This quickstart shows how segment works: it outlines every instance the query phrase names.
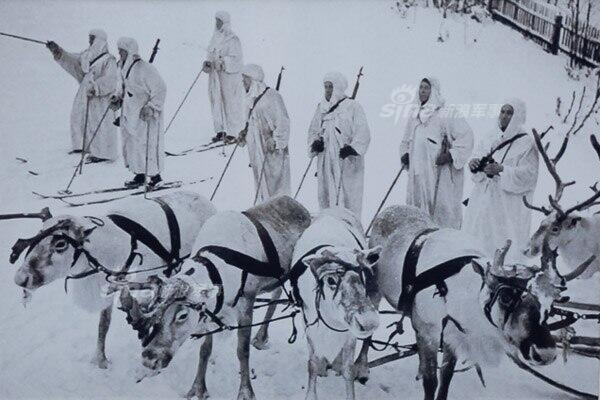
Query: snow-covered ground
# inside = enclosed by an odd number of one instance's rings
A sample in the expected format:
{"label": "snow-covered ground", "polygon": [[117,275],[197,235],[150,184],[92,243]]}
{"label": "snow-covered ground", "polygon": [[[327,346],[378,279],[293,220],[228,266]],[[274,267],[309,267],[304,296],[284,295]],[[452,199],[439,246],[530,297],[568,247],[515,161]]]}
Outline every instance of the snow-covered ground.
{"label": "snow-covered ground", "polygon": [[[0,1],[0,30],[56,42],[67,49],[78,50],[86,46],[88,29],[99,27],[107,30],[112,51],[117,38],[123,35],[137,37],[143,55],[148,55],[157,36],[162,40],[155,64],[168,84],[166,116],[170,117],[199,69],[213,28],[213,12],[223,8],[232,14],[232,26],[242,40],[245,61],[263,64],[268,82],[273,86],[281,64],[286,67],[281,90],[291,118],[291,154],[293,190],[297,185],[307,163],[305,133],[317,103],[322,95],[322,75],[329,70],[340,70],[352,81],[360,65],[365,68],[358,98],[366,110],[373,136],[366,160],[364,221],[367,225],[399,166],[398,147],[404,121],[388,115],[403,98],[407,87],[414,87],[425,74],[439,77],[447,102],[457,104],[498,104],[508,97],[521,97],[528,105],[528,125],[542,129],[553,123],[558,130],[549,134],[556,148],[561,130],[554,115],[557,95],[567,104],[572,91],[583,85],[566,79],[564,58],[544,53],[539,47],[503,25],[450,18],[443,21],[435,11],[414,8],[402,19],[389,2],[256,2],[23,1]],[[198,342],[188,341],[165,372],[135,385],[133,372],[140,362],[140,344],[119,311],[115,311],[107,342],[107,353],[112,363],[108,370],[99,370],[89,363],[95,348],[97,317],[75,308],[59,281],[36,292],[26,310],[21,305],[21,291],[13,284],[14,267],[6,261],[0,272],[0,398],[178,398],[187,392],[195,374]],[[69,114],[77,83],[58,67],[44,46],[0,37],[0,105],[1,213],[35,211],[49,205],[54,214],[67,212],[82,215],[100,214],[108,205],[68,210],[59,202],[35,199],[31,190],[52,193],[65,187],[78,156],[66,156],[69,140]],[[251,352],[251,365],[257,376],[253,384],[258,399],[303,399],[306,380],[306,347],[301,337],[293,346],[286,343],[291,328],[286,321],[272,325],[270,350]],[[451,386],[451,397],[466,399],[562,399],[571,397],[537,380],[506,361],[497,368],[484,370],[488,388],[483,388],[473,370],[456,376]],[[421,382],[415,381],[418,358],[414,357],[373,369],[367,386],[357,385],[357,398],[369,399],[422,398]],[[208,141],[213,132],[204,76],[198,83],[166,138],[167,149],[175,151]],[[587,186],[599,178],[600,165],[589,148],[588,135],[598,129],[594,116],[588,128],[575,137],[559,169],[565,178],[577,179],[578,187],[568,189],[563,199],[569,204],[589,193]],[[215,151],[166,160],[165,179],[195,180],[214,176],[213,180],[190,188],[209,196],[227,159]],[[235,398],[238,385],[235,335],[218,337],[207,379],[212,398]],[[245,209],[251,204],[254,195],[247,155],[242,151],[234,159],[215,201],[219,209]],[[549,375],[585,391],[598,393],[599,362],[571,355],[566,365],[560,361],[542,370]],[[76,191],[121,185],[128,175],[119,160],[112,165],[86,165],[72,187]],[[2,221],[0,253],[8,257],[11,245],[18,237],[29,237],[39,229],[39,221],[30,220]],[[597,275],[596,279],[574,284],[570,294],[576,300],[600,303]],[[343,379],[332,377],[318,380],[322,399],[343,398]],[[311,210],[316,210],[316,180],[310,173],[298,199]],[[536,195],[539,204],[554,190],[551,178],[543,169]],[[477,136],[488,130],[496,119],[471,115],[468,119]],[[389,198],[388,204],[404,202],[405,177]],[[584,333],[599,336],[598,324],[577,325]],[[413,336],[407,333],[403,339],[409,344]],[[388,337],[382,327],[377,336]],[[18,162],[15,157],[26,158],[28,163]]]}

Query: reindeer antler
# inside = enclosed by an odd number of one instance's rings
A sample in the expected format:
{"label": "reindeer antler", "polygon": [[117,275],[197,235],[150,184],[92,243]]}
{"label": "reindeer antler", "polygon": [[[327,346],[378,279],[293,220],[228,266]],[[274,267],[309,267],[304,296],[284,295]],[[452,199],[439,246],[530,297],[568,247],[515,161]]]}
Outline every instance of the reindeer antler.
{"label": "reindeer antler", "polygon": [[[558,174],[555,166],[556,161],[551,160],[541,141],[541,138],[536,129],[532,130],[536,146],[548,170],[555,182],[556,188],[554,196],[555,197],[549,196],[549,200],[552,207],[561,215],[565,215],[558,203],[561,198],[565,188],[575,184],[575,181],[564,183]],[[541,208],[537,210],[541,212]]]}
{"label": "reindeer antler", "polygon": [[512,242],[511,239],[507,240],[505,245],[501,248],[496,250],[494,258],[494,267],[499,269],[502,270],[504,264],[505,258],[511,246]]}

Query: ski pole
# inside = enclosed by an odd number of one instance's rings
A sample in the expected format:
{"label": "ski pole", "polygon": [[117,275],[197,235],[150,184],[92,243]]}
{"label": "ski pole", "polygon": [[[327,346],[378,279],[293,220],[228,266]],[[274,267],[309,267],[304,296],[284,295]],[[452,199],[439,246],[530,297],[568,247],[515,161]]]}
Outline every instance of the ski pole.
{"label": "ski pole", "polygon": [[340,196],[343,183],[342,175],[343,173],[344,172],[340,171],[340,177],[337,189],[336,196],[336,206],[340,205],[339,204]]}
{"label": "ski pole", "polygon": [[147,126],[146,139],[146,146],[145,165],[145,169],[144,190],[144,198],[147,198],[148,188],[148,171],[149,151],[150,129],[150,121],[146,121]]}
{"label": "ski pole", "polygon": [[[93,135],[88,144],[88,149],[91,144],[99,131],[103,121],[108,113],[109,109],[110,111],[110,106],[108,106],[101,118],[99,123],[95,130]],[[75,168],[74,172],[67,186],[63,191],[59,191],[59,193],[63,193],[68,194],[72,193],[69,190],[72,183],[81,165],[77,165]],[[80,162],[81,163],[83,162],[83,158]]]}
{"label": "ski pole", "polygon": [[210,202],[211,201],[213,200],[227,170],[236,151],[240,144],[236,142],[236,144],[225,166],[217,184],[210,198]]}
{"label": "ski pole", "polygon": [[313,161],[316,156],[315,157],[311,157],[308,164],[306,169],[302,177],[299,185],[295,194],[293,198],[296,199],[302,186],[304,181],[311,166]]}
{"label": "ski pole", "polygon": [[82,173],[83,165],[86,152],[87,147],[89,146],[86,146],[87,132],[88,121],[89,117],[89,97],[86,97],[86,111],[84,123],[83,141],[81,153],[81,160],[79,164],[79,174],[81,175]]}
{"label": "ski pole", "polygon": [[166,128],[164,133],[166,134],[183,105],[199,78],[202,72],[202,70],[200,70],[200,71],[197,75],[189,88],[186,93],[168,124]]}
{"label": "ski pole", "polygon": [[264,173],[266,163],[266,159],[267,159],[265,154],[263,154],[263,160],[259,177],[259,180],[257,185],[256,192],[253,204],[255,206],[258,199],[260,191],[260,189]]}
{"label": "ski pole", "polygon": [[0,35],[14,38],[22,40],[45,45],[49,42],[33,39],[17,35],[10,34],[2,32],[0,32]]}
{"label": "ski pole", "polygon": [[385,195],[377,210],[370,223],[365,233],[366,237],[370,231],[375,220],[375,219],[381,210],[385,203],[392,190],[393,189],[402,173],[406,168],[407,167],[403,164],[401,168],[395,177],[391,185]]}

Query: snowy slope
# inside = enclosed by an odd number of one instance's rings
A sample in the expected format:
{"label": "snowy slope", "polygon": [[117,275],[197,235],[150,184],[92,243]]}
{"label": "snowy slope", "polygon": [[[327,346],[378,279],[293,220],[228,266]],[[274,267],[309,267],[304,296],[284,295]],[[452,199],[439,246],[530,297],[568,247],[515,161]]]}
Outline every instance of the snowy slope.
{"label": "snowy slope", "polygon": [[[88,30],[99,26],[108,32],[112,51],[117,38],[123,35],[137,37],[143,55],[149,54],[155,39],[161,37],[161,47],[155,63],[168,85],[166,115],[169,119],[200,67],[213,27],[213,12],[223,8],[232,14],[232,26],[242,40],[245,61],[263,64],[268,82],[273,86],[281,64],[286,66],[281,91],[287,105],[292,124],[291,153],[293,190],[306,166],[305,132],[322,93],[322,75],[329,70],[340,70],[352,81],[360,65],[365,67],[358,98],[365,109],[373,135],[366,161],[364,224],[368,223],[399,166],[398,147],[404,121],[382,116],[382,109],[407,86],[414,87],[425,74],[439,77],[447,101],[456,104],[497,104],[507,97],[520,97],[528,103],[528,124],[541,129],[556,122],[554,112],[557,95],[566,100],[582,83],[568,81],[564,70],[565,58],[545,54],[538,46],[500,24],[482,24],[450,18],[444,21],[432,10],[414,9],[403,20],[392,10],[390,2],[168,2],[110,1],[70,2],[0,1],[0,30],[57,42],[68,50],[84,49]],[[11,279],[16,268],[6,262],[0,273],[0,398],[176,398],[187,393],[195,372],[198,342],[187,342],[164,373],[135,385],[132,371],[140,364],[140,345],[120,312],[115,311],[106,347],[111,367],[101,372],[89,363],[95,347],[97,316],[76,309],[58,282],[36,292],[28,308],[21,308],[20,292]],[[78,157],[65,155],[69,139],[69,112],[77,84],[57,66],[42,46],[0,37],[0,88],[0,143],[1,213],[37,211],[48,204],[53,213],[71,212],[81,215],[100,214],[107,205],[67,211],[60,203],[35,199],[30,190],[52,193],[65,187]],[[306,350],[302,338],[288,346],[289,323],[273,324],[271,349],[251,352],[251,364],[258,377],[252,382],[258,399],[303,399],[306,380]],[[484,370],[488,387],[483,389],[473,371],[456,375],[450,390],[454,397],[468,399],[562,399],[566,395],[528,376],[507,361],[498,368]],[[165,140],[169,150],[184,149],[207,141],[213,132],[204,76],[202,77]],[[422,398],[421,382],[415,381],[418,361],[415,357],[374,369],[366,386],[357,385],[357,398]],[[598,123],[591,119],[590,130],[578,134],[560,166],[565,178],[577,178],[579,187],[566,191],[565,201],[573,202],[587,194],[585,186],[598,179],[599,164],[590,151],[587,137]],[[238,385],[234,335],[218,337],[207,379],[212,398],[235,398]],[[167,160],[164,178],[190,180],[215,176],[213,180],[192,188],[209,196],[226,161],[217,151]],[[236,156],[215,200],[218,209],[244,209],[251,204],[254,193],[245,149]],[[598,392],[599,362],[572,357],[565,366],[560,361],[544,369],[549,374],[582,390]],[[72,187],[75,191],[120,185],[128,176],[120,161],[108,166],[86,166]],[[15,239],[30,236],[40,227],[37,221],[2,221],[0,253],[7,257]],[[333,377],[318,382],[321,398],[343,398],[343,380]],[[574,298],[599,302],[597,281],[577,283]],[[316,210],[316,180],[310,173],[299,198],[310,210]],[[536,198],[540,204],[553,189],[551,178],[542,172]],[[494,122],[494,118],[468,118],[477,135],[488,130]],[[403,202],[405,177],[389,198],[388,204]],[[599,334],[597,323],[581,327],[589,334]],[[14,157],[24,157],[30,162],[22,164]],[[441,31],[444,43],[436,41]],[[558,131],[548,136],[558,140]]]}

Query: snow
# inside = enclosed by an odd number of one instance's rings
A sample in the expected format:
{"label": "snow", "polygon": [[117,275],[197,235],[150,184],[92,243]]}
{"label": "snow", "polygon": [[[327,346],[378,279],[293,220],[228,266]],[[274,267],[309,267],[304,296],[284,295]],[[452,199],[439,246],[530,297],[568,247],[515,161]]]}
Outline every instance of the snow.
{"label": "snow", "polygon": [[[53,41],[72,51],[86,46],[88,29],[99,27],[107,30],[112,51],[119,35],[136,37],[143,55],[147,58],[157,36],[162,42],[155,63],[168,85],[166,116],[168,121],[202,65],[205,47],[212,33],[214,12],[223,8],[232,14],[232,26],[243,43],[245,61],[262,64],[268,83],[273,86],[281,65],[286,66],[281,89],[291,120],[292,189],[296,187],[307,164],[305,136],[314,109],[322,94],[322,76],[330,70],[340,70],[352,83],[360,66],[365,66],[358,97],[365,110],[373,134],[366,158],[364,223],[366,227],[399,167],[398,149],[404,120],[384,116],[383,107],[403,95],[403,87],[415,87],[422,76],[431,75],[440,78],[445,99],[452,104],[498,104],[508,97],[521,97],[529,105],[528,125],[542,129],[553,123],[556,129],[549,134],[555,150],[565,129],[554,115],[558,95],[565,109],[572,91],[581,88],[582,83],[568,80],[564,69],[566,57],[547,55],[539,46],[499,23],[478,23],[453,17],[444,20],[431,9],[412,8],[402,19],[389,2],[248,2],[218,2],[53,1],[0,1],[0,23],[3,31]],[[179,351],[169,368],[159,375],[134,384],[134,371],[140,364],[141,346],[119,310],[115,310],[107,342],[110,369],[101,371],[89,363],[95,348],[98,315],[77,309],[58,281],[36,292],[25,310],[21,305],[21,293],[12,280],[16,267],[7,263],[0,271],[0,398],[179,398],[188,391],[195,373],[198,343],[190,340]],[[67,210],[60,202],[34,198],[30,190],[53,193],[66,186],[78,157],[66,155],[69,137],[69,114],[77,83],[54,63],[48,51],[39,45],[0,37],[1,132],[0,139],[1,178],[0,213],[35,212],[48,205],[54,214],[99,215],[112,204]],[[306,346],[301,335],[295,344],[286,344],[291,327],[287,321],[272,325],[270,350],[251,352],[251,365],[258,377],[252,382],[258,399],[303,399],[306,380]],[[526,374],[506,360],[497,368],[484,370],[488,388],[483,388],[473,370],[455,376],[449,394],[465,399],[562,399],[571,397]],[[175,151],[206,142],[213,133],[205,77],[201,77],[166,137],[166,149]],[[373,369],[367,386],[357,385],[357,398],[422,398],[421,382],[415,381],[417,360],[416,356]],[[587,186],[598,179],[599,164],[589,146],[588,137],[598,125],[593,115],[588,128],[575,136],[559,169],[565,180],[577,178],[577,188],[568,188],[563,199],[567,205],[590,194]],[[213,399],[236,397],[238,380],[234,333],[217,337],[206,383]],[[191,187],[209,197],[226,160],[216,151],[166,159],[165,180],[194,180],[214,176],[213,180]],[[214,202],[219,209],[245,209],[252,203],[254,192],[246,151],[242,148],[234,159]],[[542,370],[550,376],[588,392],[598,392],[599,362],[572,355],[565,366],[560,360]],[[77,191],[121,185],[128,175],[120,160],[111,165],[86,165],[71,189]],[[36,220],[2,221],[0,253],[8,255],[12,244],[18,237],[29,237],[40,228]],[[575,283],[570,290],[573,300],[599,302],[597,274],[593,280]],[[321,398],[343,398],[343,378],[332,377],[317,382]],[[298,199],[313,212],[317,209],[316,180],[310,172]],[[543,169],[535,199],[539,205],[554,188],[550,176]],[[488,130],[494,118],[468,118],[476,136]],[[403,203],[405,176],[388,200],[388,204]],[[598,337],[598,324],[590,322],[578,324],[579,331]],[[387,337],[383,320],[377,336]],[[401,342],[410,343],[413,335],[407,332]],[[27,158],[27,164],[20,163],[15,157]],[[472,186],[467,178],[466,195]]]}

